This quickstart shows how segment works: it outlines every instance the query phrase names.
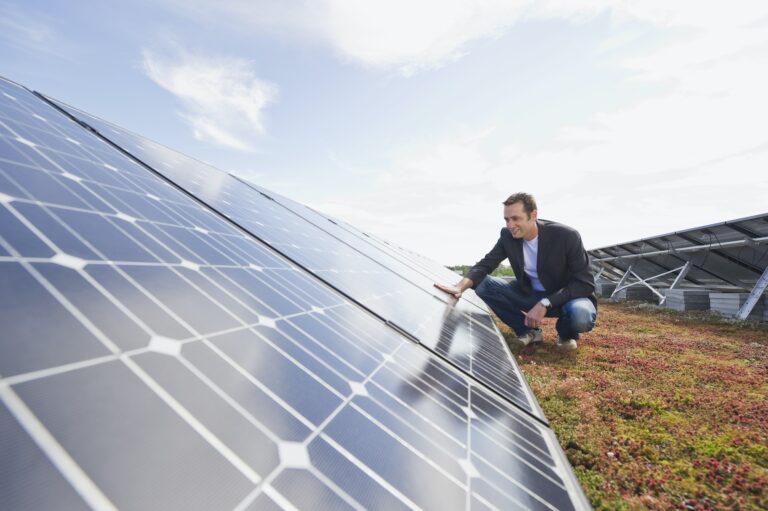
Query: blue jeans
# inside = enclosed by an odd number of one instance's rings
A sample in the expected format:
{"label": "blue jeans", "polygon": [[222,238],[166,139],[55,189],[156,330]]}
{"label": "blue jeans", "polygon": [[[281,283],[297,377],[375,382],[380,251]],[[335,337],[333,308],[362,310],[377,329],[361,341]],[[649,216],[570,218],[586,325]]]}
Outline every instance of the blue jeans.
{"label": "blue jeans", "polygon": [[[524,292],[517,281],[508,282],[498,277],[487,276],[475,289],[476,294],[485,302],[502,321],[513,329],[518,336],[523,335],[530,329],[524,325],[525,317],[521,311],[527,312],[548,293],[533,290],[529,293]],[[577,298],[567,302],[560,307],[553,307],[547,312],[546,317],[559,317],[555,328],[562,339],[578,339],[580,333],[588,332],[594,327],[597,313],[594,304],[587,298]]]}

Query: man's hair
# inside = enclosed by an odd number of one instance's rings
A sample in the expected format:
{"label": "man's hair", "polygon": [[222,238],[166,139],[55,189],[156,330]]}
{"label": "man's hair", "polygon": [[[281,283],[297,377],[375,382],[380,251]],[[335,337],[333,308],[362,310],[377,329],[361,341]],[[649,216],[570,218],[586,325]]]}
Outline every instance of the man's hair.
{"label": "man's hair", "polygon": [[516,203],[520,202],[523,204],[524,210],[529,217],[532,212],[537,209],[536,201],[532,195],[522,192],[521,192],[510,195],[503,203],[504,206],[509,206]]}

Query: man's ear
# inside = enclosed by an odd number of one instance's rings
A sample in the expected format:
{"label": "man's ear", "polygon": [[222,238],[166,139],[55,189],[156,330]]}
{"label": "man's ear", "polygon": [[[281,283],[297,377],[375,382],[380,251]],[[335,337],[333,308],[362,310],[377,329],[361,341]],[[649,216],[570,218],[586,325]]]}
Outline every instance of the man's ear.
{"label": "man's ear", "polygon": [[538,217],[538,212],[537,210],[533,210],[530,215],[531,219],[535,221]]}

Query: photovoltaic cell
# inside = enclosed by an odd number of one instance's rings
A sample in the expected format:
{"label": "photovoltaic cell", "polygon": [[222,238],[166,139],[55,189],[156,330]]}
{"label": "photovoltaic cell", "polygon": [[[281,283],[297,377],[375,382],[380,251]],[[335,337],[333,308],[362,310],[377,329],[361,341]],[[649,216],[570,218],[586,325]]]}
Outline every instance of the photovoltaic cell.
{"label": "photovoltaic cell", "polygon": [[539,418],[543,416],[524,379],[485,310],[464,300],[457,302],[433,287],[434,281],[399,260],[306,208],[301,208],[284,198],[274,199],[270,193],[214,168],[71,107],[57,103],[60,107],[121,148],[292,260],[459,367]]}
{"label": "photovoltaic cell", "polygon": [[[524,405],[527,387],[516,397],[500,397],[499,384],[492,391],[482,382],[496,376],[500,366],[474,367],[470,355],[450,346],[430,351],[238,227],[15,84],[0,79],[0,324],[0,443],[5,458],[0,473],[0,501],[16,509],[343,509],[585,509],[589,507],[551,430]],[[490,330],[402,278],[401,297],[419,293],[440,306],[441,340]],[[301,244],[301,233],[318,235],[285,209],[252,219],[272,226],[261,231],[278,250],[293,243],[282,227],[290,225]],[[331,264],[354,257],[328,242],[312,254],[319,276],[330,273]],[[393,273],[384,267],[354,274],[360,280]],[[474,371],[461,372],[463,356]]]}

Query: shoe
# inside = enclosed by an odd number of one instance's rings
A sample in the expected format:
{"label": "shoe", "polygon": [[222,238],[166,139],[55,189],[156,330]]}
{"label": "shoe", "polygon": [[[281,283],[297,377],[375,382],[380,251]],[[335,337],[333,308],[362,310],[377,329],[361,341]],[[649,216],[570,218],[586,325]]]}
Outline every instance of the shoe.
{"label": "shoe", "polygon": [[535,343],[539,343],[543,341],[543,335],[541,329],[537,328],[529,330],[523,335],[519,336],[515,339],[515,343],[520,346],[524,347],[530,344]]}
{"label": "shoe", "polygon": [[556,345],[557,348],[563,351],[571,351],[577,349],[577,341],[574,339],[568,339],[558,338]]}

